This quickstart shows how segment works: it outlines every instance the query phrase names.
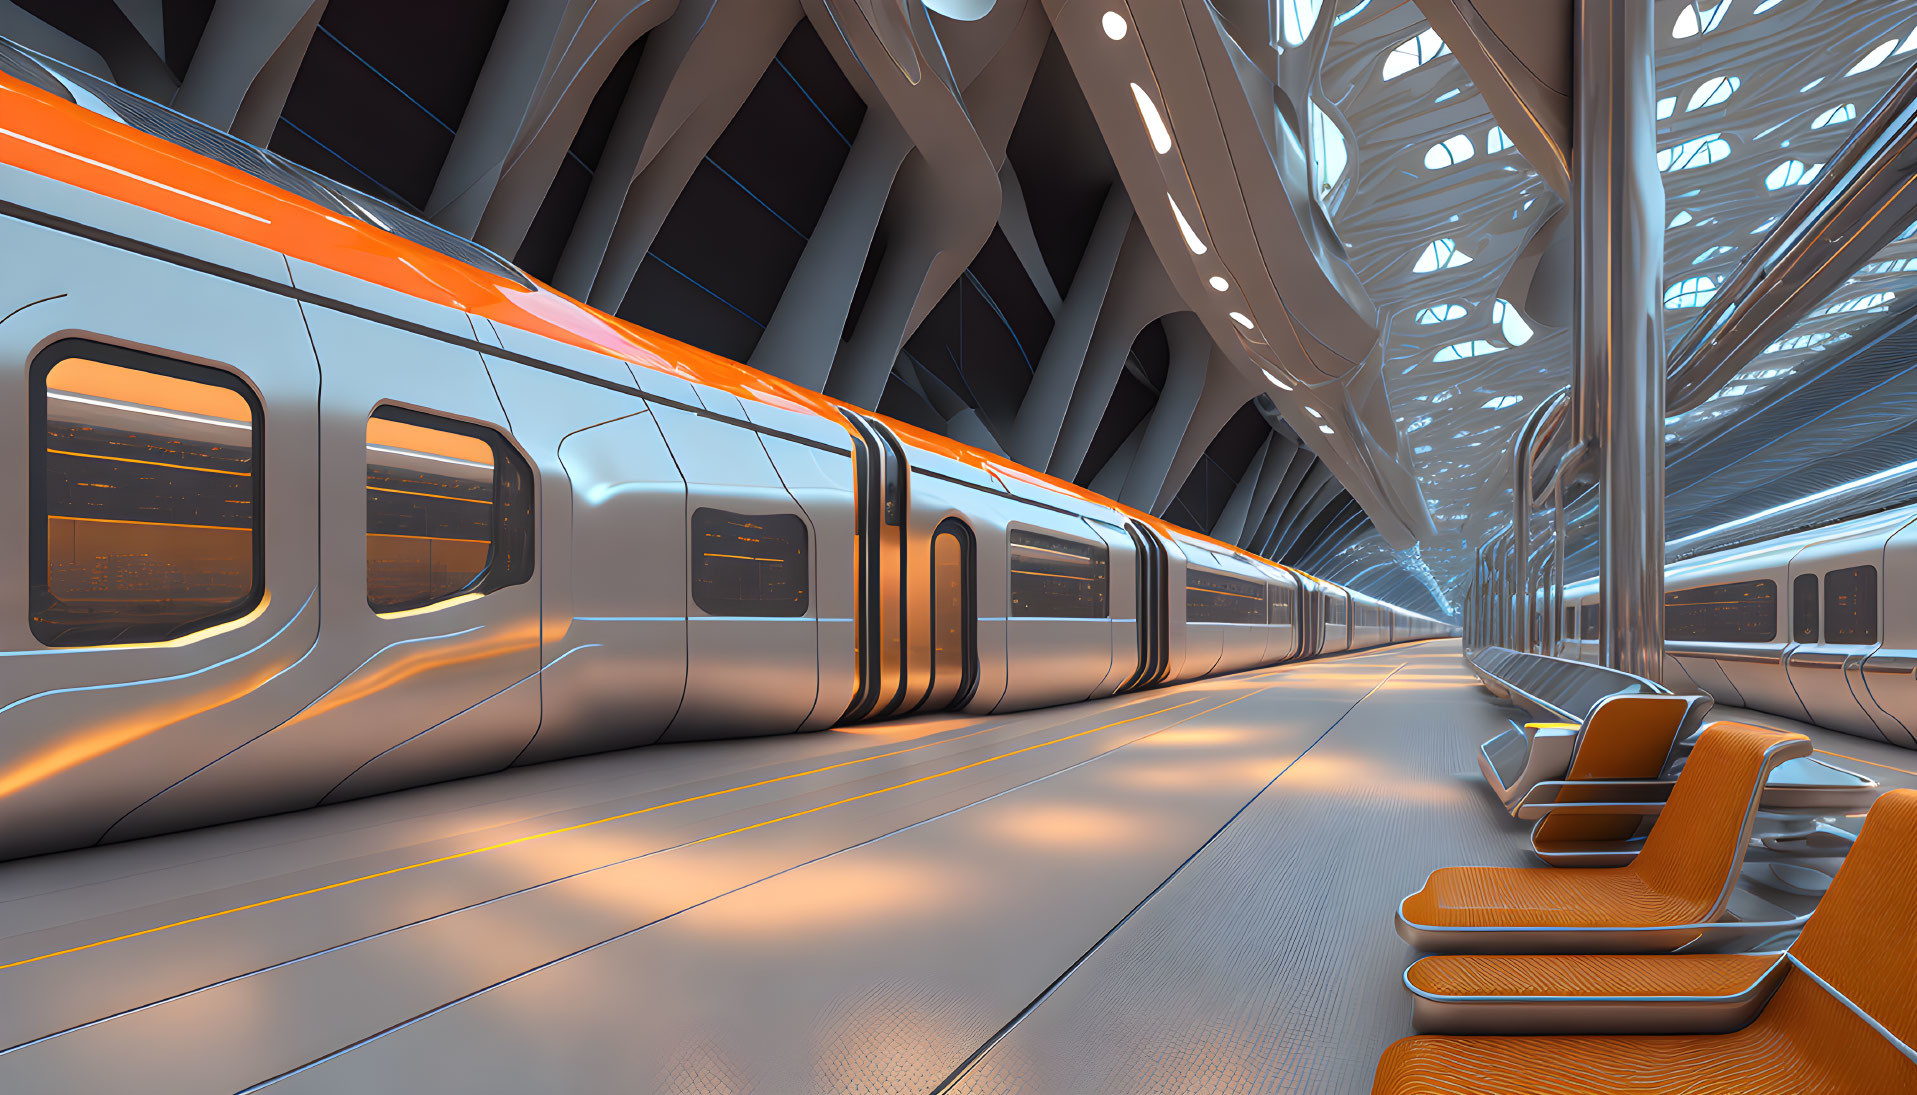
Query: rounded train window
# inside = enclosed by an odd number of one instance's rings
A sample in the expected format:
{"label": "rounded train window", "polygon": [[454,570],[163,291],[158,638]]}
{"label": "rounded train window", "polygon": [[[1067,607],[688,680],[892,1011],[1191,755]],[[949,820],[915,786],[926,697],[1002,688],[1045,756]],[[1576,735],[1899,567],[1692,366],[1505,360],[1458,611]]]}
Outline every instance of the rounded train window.
{"label": "rounded train window", "polygon": [[220,370],[79,340],[65,340],[39,354],[31,373],[30,513],[34,528],[30,552],[30,627],[37,640],[52,647],[167,641],[246,614],[264,597],[260,403],[240,378]]}
{"label": "rounded train window", "polygon": [[533,532],[532,477],[529,465],[496,430],[393,406],[382,406],[368,419],[366,433],[367,601],[377,613],[390,613],[426,607],[458,597],[480,595],[528,580],[532,569]]}

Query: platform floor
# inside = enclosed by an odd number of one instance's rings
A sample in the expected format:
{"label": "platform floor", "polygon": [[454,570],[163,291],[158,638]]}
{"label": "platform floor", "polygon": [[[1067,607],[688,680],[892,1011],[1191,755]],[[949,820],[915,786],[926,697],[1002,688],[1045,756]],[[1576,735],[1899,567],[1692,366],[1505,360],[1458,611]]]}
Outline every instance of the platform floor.
{"label": "platform floor", "polygon": [[[983,719],[936,717],[800,736],[657,747],[530,768],[255,822],[0,865],[0,1091],[23,1092],[987,1092],[1364,1092],[1381,1047],[1408,1031],[1409,1006],[1398,977],[1414,955],[1391,930],[1394,903],[1436,865],[1526,863],[1523,827],[1497,810],[1475,769],[1475,747],[1512,718],[1463,670],[1456,641],[1438,641],[1244,674],[1068,708]],[[1820,732],[1819,741],[1888,783],[1917,783],[1912,754]]]}

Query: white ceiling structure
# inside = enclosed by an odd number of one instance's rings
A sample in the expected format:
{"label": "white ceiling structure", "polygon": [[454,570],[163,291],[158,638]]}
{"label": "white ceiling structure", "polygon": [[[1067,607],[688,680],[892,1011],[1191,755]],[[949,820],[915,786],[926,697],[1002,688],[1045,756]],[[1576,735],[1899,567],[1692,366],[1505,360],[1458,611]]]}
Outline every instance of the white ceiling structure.
{"label": "white ceiling structure", "polygon": [[[1416,474],[1439,534],[1417,550],[1441,590],[1459,593],[1477,547],[1510,518],[1510,443],[1527,416],[1571,378],[1571,343],[1562,300],[1505,301],[1524,288],[1511,269],[1563,202],[1504,136],[1467,74],[1410,0],[1338,0],[1314,87],[1314,122],[1337,126],[1337,136],[1314,136],[1318,193],[1384,326],[1384,374],[1392,410],[1411,447]],[[1876,0],[1661,0],[1656,4],[1659,145],[1669,221],[1665,260],[1667,344],[1674,346],[1715,291],[1844,140],[1852,125],[1917,58],[1917,2]],[[1667,450],[1674,458],[1736,420],[1740,412],[1782,396],[1810,371],[1805,363],[1846,345],[1917,294],[1917,239],[1899,239],[1743,371],[1708,404],[1667,422]],[[1403,557],[1373,536],[1364,536],[1313,562],[1327,576],[1342,581]]]}

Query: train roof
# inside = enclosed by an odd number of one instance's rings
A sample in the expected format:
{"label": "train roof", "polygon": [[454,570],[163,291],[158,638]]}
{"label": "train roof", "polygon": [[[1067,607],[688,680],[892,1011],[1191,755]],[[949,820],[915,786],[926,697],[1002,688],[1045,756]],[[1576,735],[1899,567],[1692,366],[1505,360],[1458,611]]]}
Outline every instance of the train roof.
{"label": "train roof", "polygon": [[999,480],[1015,480],[1122,514],[1158,531],[1296,573],[1301,571],[1159,518],[995,454],[843,402],[607,314],[539,282],[488,250],[408,213],[88,74],[0,38],[0,162],[259,246],[423,301],[775,407],[816,415],[846,428],[840,408],[877,418],[914,446],[983,470]]}

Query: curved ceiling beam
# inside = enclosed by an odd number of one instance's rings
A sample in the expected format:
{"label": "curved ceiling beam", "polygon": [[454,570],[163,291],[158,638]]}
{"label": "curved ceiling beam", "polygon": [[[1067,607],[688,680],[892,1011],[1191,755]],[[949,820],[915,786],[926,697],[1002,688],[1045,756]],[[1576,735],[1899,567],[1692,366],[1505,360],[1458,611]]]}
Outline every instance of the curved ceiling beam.
{"label": "curved ceiling beam", "polygon": [[1416,0],[1416,5],[1468,73],[1490,111],[1511,142],[1562,199],[1570,198],[1569,163],[1572,146],[1572,66],[1573,0]]}
{"label": "curved ceiling beam", "polygon": [[[1241,49],[1205,0],[1132,4],[1119,0],[1044,0],[1054,27],[1149,238],[1175,288],[1242,376],[1263,390],[1267,373],[1290,387],[1272,394],[1282,411],[1308,434],[1391,543],[1404,547],[1432,531],[1416,481],[1396,438],[1358,421],[1357,411],[1368,402],[1347,397],[1346,386],[1369,389],[1378,383],[1362,374],[1378,369],[1379,317],[1313,197],[1304,147],[1276,108],[1282,97],[1272,77]],[[1102,17],[1110,10],[1125,20],[1123,32],[1112,38]]]}

